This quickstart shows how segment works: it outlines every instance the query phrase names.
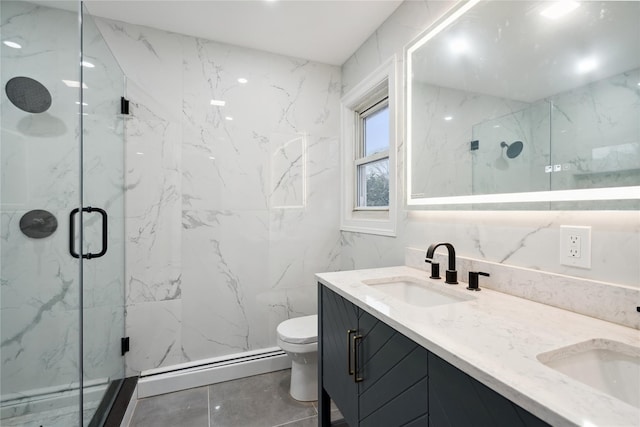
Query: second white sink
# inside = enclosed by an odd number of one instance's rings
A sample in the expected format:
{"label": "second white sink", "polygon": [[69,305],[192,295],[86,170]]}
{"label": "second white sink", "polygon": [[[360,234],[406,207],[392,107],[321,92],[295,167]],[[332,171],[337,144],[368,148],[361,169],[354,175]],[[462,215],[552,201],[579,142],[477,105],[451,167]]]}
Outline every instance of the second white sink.
{"label": "second white sink", "polygon": [[588,341],[540,354],[537,357],[540,362],[574,379],[619,399],[640,409],[640,348],[635,347],[614,341],[602,339],[594,339]]}
{"label": "second white sink", "polygon": [[429,282],[410,277],[394,277],[368,280],[364,280],[363,283],[372,287],[406,303],[423,307],[428,307],[467,301],[476,298],[469,295],[465,295],[447,288],[448,285],[441,284],[436,285]]}

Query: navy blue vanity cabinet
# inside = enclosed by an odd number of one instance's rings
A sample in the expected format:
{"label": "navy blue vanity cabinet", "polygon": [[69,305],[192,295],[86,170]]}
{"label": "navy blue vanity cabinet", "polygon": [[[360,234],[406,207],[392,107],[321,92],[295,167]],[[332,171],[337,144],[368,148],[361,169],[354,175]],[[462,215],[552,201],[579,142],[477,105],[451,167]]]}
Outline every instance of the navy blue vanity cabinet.
{"label": "navy blue vanity cabinet", "polygon": [[358,360],[356,374],[360,380],[358,389],[359,403],[359,425],[364,427],[397,426],[411,425],[415,427],[428,425],[428,351],[397,331],[363,310],[360,310],[358,333],[362,336],[357,352]]}
{"label": "navy blue vanity cabinet", "polygon": [[429,357],[429,425],[433,427],[484,426],[501,427],[536,427],[549,426],[546,423],[442,359],[430,352]]}
{"label": "navy blue vanity cabinet", "polygon": [[329,398],[333,400],[349,426],[383,426],[388,427],[409,425],[414,426],[428,426],[428,351],[381,321],[325,287],[319,286],[320,319],[319,352],[320,357],[319,366],[320,426],[329,426]]}
{"label": "navy blue vanity cabinet", "polygon": [[346,422],[351,426],[356,426],[358,421],[358,397],[357,393],[358,385],[353,378],[353,360],[352,349],[354,333],[358,326],[358,307],[323,286],[319,286],[319,337],[318,342],[319,366],[319,425],[330,426],[328,409],[329,401],[326,395],[330,395],[340,410]]}
{"label": "navy blue vanity cabinet", "polygon": [[[542,427],[548,424],[411,340],[394,329],[324,286],[318,285],[319,315],[319,425],[324,427],[334,425],[389,427],[399,426],[462,427]],[[330,423],[330,399],[334,401],[344,418],[343,424]]]}

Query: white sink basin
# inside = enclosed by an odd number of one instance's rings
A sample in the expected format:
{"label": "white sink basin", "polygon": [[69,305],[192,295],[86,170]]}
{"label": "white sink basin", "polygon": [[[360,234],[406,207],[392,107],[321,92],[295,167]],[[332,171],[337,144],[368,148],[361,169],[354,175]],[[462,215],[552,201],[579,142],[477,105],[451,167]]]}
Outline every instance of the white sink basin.
{"label": "white sink basin", "polygon": [[537,357],[540,362],[576,380],[599,390],[640,409],[640,348],[604,339],[594,339],[592,340],[540,354]]}
{"label": "white sink basin", "polygon": [[422,307],[427,307],[460,302],[476,299],[470,295],[465,295],[446,288],[450,285],[440,284],[435,284],[410,277],[391,277],[388,278],[364,280],[363,283],[372,287],[406,303]]}

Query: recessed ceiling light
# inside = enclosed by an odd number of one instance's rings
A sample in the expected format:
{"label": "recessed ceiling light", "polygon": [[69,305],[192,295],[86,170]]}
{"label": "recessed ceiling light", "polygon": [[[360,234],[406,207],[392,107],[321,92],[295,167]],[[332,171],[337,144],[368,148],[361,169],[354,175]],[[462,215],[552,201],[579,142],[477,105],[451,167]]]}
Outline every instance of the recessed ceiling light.
{"label": "recessed ceiling light", "polygon": [[225,120],[230,121],[234,120],[232,119],[234,118],[230,116],[226,116],[225,119]]}
{"label": "recessed ceiling light", "polygon": [[210,101],[210,105],[215,106],[224,107],[226,104],[227,103],[223,100],[217,100],[213,99]]}
{"label": "recessed ceiling light", "polygon": [[596,59],[592,57],[588,58],[586,58],[578,62],[577,67],[577,71],[580,73],[586,73],[591,71],[597,68],[598,64]]}
{"label": "recessed ceiling light", "polygon": [[81,65],[87,68],[94,68],[95,66],[95,65],[87,61],[83,61],[82,60]]}
{"label": "recessed ceiling light", "polygon": [[555,2],[550,6],[541,11],[540,15],[553,20],[558,19],[566,15],[581,5],[575,1],[564,0]]}
{"label": "recessed ceiling light", "polygon": [[136,152],[137,155],[144,155],[144,153],[142,152]]}
{"label": "recessed ceiling light", "polygon": [[454,118],[451,116],[447,116],[443,118],[445,119],[443,120],[448,121],[450,121]]}
{"label": "recessed ceiling light", "polygon": [[237,81],[242,84],[245,84],[249,81],[245,78],[238,78]]}
{"label": "recessed ceiling light", "polygon": [[460,54],[465,52],[469,50],[469,45],[465,39],[459,38],[452,41],[451,42],[449,46],[451,50],[454,54]]}
{"label": "recessed ceiling light", "polygon": [[215,157],[213,156],[209,156],[209,159],[214,160],[215,160]]}
{"label": "recessed ceiling light", "polygon": [[[88,106],[88,104],[83,102],[82,105],[84,106]],[[80,102],[76,101],[75,104],[80,105]]]}
{"label": "recessed ceiling light", "polygon": [[[62,81],[66,86],[74,88],[79,88],[80,86],[80,82],[76,81],[66,80],[63,79]],[[83,82],[82,87],[83,89],[87,89],[88,87]]]}
{"label": "recessed ceiling light", "polygon": [[15,49],[19,49],[23,47],[19,44],[15,42],[9,41],[4,41],[3,43],[7,46]]}

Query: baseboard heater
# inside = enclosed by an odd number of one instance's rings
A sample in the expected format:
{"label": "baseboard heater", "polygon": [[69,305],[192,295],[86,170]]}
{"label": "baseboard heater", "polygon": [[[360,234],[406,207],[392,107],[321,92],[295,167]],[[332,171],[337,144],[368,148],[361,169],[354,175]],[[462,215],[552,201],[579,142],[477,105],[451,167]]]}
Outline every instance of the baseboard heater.
{"label": "baseboard heater", "polygon": [[278,347],[274,347],[260,350],[241,353],[215,358],[180,364],[141,372],[138,384],[137,397],[142,398],[193,388],[284,369],[290,368],[290,361],[286,353]]}

